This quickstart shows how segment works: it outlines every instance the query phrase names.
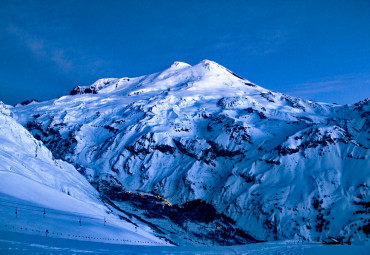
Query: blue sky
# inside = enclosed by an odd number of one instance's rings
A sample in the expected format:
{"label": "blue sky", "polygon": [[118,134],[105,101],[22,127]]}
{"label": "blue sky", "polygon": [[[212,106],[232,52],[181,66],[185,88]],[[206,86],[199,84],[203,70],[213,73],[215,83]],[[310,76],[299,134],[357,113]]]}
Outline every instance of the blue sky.
{"label": "blue sky", "polygon": [[1,0],[0,5],[0,100],[8,104],[13,104],[29,99],[47,100],[67,94],[75,85],[89,85],[99,78],[112,77],[134,77],[160,71],[168,67],[173,61],[182,61],[193,65],[204,59],[213,60],[253,82],[265,88],[312,100],[343,104],[356,102],[370,96],[370,0],[282,1],[218,1],[196,0],[179,1],[53,1]]}

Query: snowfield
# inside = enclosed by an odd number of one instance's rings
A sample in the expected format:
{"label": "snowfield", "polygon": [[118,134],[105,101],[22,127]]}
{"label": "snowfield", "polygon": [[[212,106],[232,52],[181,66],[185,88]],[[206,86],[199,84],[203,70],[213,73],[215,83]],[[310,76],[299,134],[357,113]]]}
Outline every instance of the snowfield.
{"label": "snowfield", "polygon": [[102,243],[91,241],[79,241],[45,237],[35,236],[31,236],[23,234],[0,231],[0,253],[3,254],[248,254],[252,255],[285,254],[297,255],[295,254],[309,255],[313,254],[318,255],[343,255],[352,254],[365,255],[369,254],[370,246],[366,245],[346,246],[326,246],[316,243],[312,244],[276,243],[267,243],[253,244],[241,246],[225,246],[193,247],[189,246],[177,247],[121,245]]}

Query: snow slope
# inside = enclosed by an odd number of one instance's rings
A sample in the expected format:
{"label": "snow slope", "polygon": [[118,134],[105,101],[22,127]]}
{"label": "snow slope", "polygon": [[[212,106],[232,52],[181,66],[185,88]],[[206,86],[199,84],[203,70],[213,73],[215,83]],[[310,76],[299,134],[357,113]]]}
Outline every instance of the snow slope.
{"label": "snow slope", "polygon": [[[47,228],[51,236],[64,234],[65,238],[75,238],[74,235],[81,237],[90,236],[96,238],[105,238],[101,241],[111,242],[112,241],[133,244],[140,242],[144,244],[161,245],[167,244],[153,235],[152,231],[146,226],[137,229],[133,223],[120,219],[111,212],[114,212],[102,203],[98,193],[72,165],[60,160],[53,159],[51,152],[39,141],[35,139],[32,135],[12,118],[13,113],[0,101],[0,229],[21,231],[27,229],[29,233],[45,233]],[[78,220],[82,222],[81,227]]]}
{"label": "snow slope", "polygon": [[306,254],[327,255],[331,254],[336,255],[356,254],[361,255],[367,255],[370,247],[368,245],[346,246],[339,245],[335,246],[327,246],[316,243],[312,244],[305,243],[303,244],[278,242],[253,244],[241,246],[228,246],[194,247],[154,246],[132,246],[102,243],[90,241],[91,242],[74,241],[56,238],[52,239],[44,237],[30,237],[16,233],[0,232],[0,253],[5,254],[87,254],[178,254],[249,254],[253,255],[257,254],[261,255],[274,254]]}
{"label": "snow slope", "polygon": [[115,200],[120,191],[147,193],[163,197],[173,204],[181,204],[199,199],[212,204],[218,211],[232,218],[238,226],[258,239],[300,239],[317,241],[330,235],[351,237],[358,242],[368,241],[370,225],[369,208],[370,163],[369,159],[370,123],[369,117],[370,99],[365,100],[353,105],[342,106],[305,100],[268,90],[256,85],[214,62],[205,60],[193,66],[178,61],[162,72],[136,78],[102,79],[87,87],[76,87],[69,95],[50,101],[17,106],[12,109],[18,121],[51,150],[54,156],[70,162],[101,192]]}

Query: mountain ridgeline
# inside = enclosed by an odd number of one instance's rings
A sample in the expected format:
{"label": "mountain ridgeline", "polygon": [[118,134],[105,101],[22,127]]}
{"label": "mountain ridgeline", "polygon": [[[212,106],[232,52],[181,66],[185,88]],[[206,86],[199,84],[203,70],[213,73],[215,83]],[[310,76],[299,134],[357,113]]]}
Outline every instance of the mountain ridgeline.
{"label": "mountain ridgeline", "polygon": [[[370,227],[370,164],[369,157],[370,135],[370,100],[366,99],[353,105],[338,105],[305,100],[268,90],[256,85],[214,62],[205,60],[193,66],[178,61],[162,72],[136,78],[102,79],[87,87],[78,86],[68,95],[55,100],[19,105],[11,109],[17,119],[37,139],[43,142],[56,158],[64,160],[74,165],[100,193],[102,198],[120,208],[125,201],[135,199],[135,194],[143,200],[140,205],[146,220],[150,222],[163,216],[180,225],[188,219],[203,223],[214,222],[239,232],[238,236],[253,240],[295,239],[316,241],[329,236],[344,236],[358,242],[369,241]],[[158,202],[144,201],[145,196]],[[198,218],[209,213],[211,218]]]}

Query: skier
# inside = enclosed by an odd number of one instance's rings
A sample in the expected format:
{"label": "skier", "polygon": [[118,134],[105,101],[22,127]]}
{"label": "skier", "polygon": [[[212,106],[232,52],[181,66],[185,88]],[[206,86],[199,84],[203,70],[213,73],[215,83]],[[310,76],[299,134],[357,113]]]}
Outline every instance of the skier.
{"label": "skier", "polygon": [[49,233],[48,229],[47,228],[45,232],[46,236],[47,237]]}

